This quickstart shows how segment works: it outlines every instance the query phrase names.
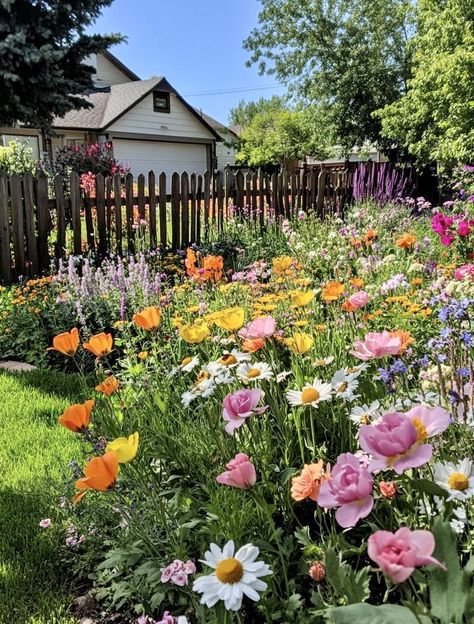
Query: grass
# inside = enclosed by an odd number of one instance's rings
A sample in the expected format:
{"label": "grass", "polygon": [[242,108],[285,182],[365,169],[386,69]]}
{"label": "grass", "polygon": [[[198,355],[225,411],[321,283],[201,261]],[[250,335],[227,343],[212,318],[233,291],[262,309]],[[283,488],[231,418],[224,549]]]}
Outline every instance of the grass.
{"label": "grass", "polygon": [[[67,613],[71,597],[65,570],[61,568],[60,542],[63,538],[58,515],[58,502],[68,463],[74,457],[79,457],[79,445],[76,437],[56,424],[58,416],[68,404],[78,400],[78,379],[72,375],[64,375],[49,371],[33,371],[32,373],[16,374],[0,373],[0,620],[0,624],[71,624],[76,621]],[[48,529],[41,529],[38,524],[42,518],[51,518],[54,524]]]}

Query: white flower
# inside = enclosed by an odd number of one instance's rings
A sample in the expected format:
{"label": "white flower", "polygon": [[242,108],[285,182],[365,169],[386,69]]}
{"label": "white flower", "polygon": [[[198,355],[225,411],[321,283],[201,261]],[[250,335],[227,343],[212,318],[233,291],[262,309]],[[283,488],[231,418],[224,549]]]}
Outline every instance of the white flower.
{"label": "white flower", "polygon": [[292,375],[292,372],[290,371],[282,371],[276,375],[276,380],[279,384],[282,380],[283,382],[287,377]]}
{"label": "white flower", "polygon": [[258,601],[260,597],[258,592],[267,589],[267,584],[259,578],[273,573],[266,563],[256,560],[259,554],[259,549],[250,543],[240,548],[234,556],[234,542],[231,540],[225,544],[222,550],[215,544],[210,544],[210,550],[205,552],[205,559],[200,561],[209,567],[214,569],[213,573],[197,578],[193,584],[193,590],[201,594],[201,604],[205,604],[210,609],[220,600],[224,601],[226,610],[238,611],[241,607],[244,594],[253,601]]}
{"label": "white flower", "polygon": [[450,495],[447,500],[465,500],[474,496],[474,473],[471,459],[466,458],[457,464],[451,462],[439,463],[435,464],[434,469],[434,480],[439,486],[448,491]]}
{"label": "white flower", "polygon": [[356,398],[355,392],[358,387],[357,374],[347,374],[343,368],[334,374],[331,380],[331,383],[336,397],[350,401]]}
{"label": "white flower", "polygon": [[315,408],[320,402],[330,400],[333,392],[331,385],[316,378],[312,384],[307,384],[300,390],[289,390],[286,394],[287,401],[293,406],[310,405]]}
{"label": "white flower", "polygon": [[325,358],[320,358],[316,360],[312,363],[313,366],[318,367],[323,367],[328,365],[334,361],[334,356],[329,356]]}
{"label": "white flower", "polygon": [[261,362],[254,363],[244,362],[237,367],[237,377],[242,381],[246,383],[274,378],[274,374],[271,368],[267,363]]}
{"label": "white flower", "polygon": [[351,375],[355,378],[356,378],[364,371],[369,368],[369,366],[366,362],[360,364],[352,366],[353,367],[346,367],[344,370],[347,375]]}
{"label": "white flower", "polygon": [[231,373],[227,368],[223,366],[218,362],[211,362],[202,369],[201,374],[208,374],[209,378],[212,379],[213,383],[217,385],[224,384],[228,384],[233,382],[234,380]]}
{"label": "white flower", "polygon": [[226,352],[216,361],[212,363],[216,363],[223,367],[228,368],[232,368],[237,367],[240,363],[252,360],[251,359],[251,354],[241,352],[234,348],[231,352]]}
{"label": "white flower", "polygon": [[188,407],[196,398],[201,397],[207,397],[211,395],[214,391],[216,386],[212,379],[207,378],[200,381],[189,391],[184,392],[181,397],[181,402],[183,406]]}
{"label": "white flower", "polygon": [[174,368],[170,371],[170,375],[174,375],[180,372],[191,372],[195,367],[199,365],[199,358],[196,356],[192,357],[187,357],[182,360],[181,364]]}
{"label": "white flower", "polygon": [[352,408],[351,412],[349,417],[352,422],[359,426],[363,424],[370,424],[374,420],[374,416],[379,416],[379,411],[380,405],[379,401],[375,400],[370,405],[364,404],[361,406],[356,406]]}

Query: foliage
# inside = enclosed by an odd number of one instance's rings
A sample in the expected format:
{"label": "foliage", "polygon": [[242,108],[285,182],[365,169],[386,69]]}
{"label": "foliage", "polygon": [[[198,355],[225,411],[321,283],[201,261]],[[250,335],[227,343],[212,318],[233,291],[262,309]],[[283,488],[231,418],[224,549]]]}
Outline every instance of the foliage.
{"label": "foliage", "polygon": [[13,174],[23,174],[27,172],[35,173],[37,169],[37,163],[32,154],[32,150],[25,144],[15,141],[10,141],[7,147],[0,146],[0,173]]}
{"label": "foliage", "polygon": [[286,98],[274,95],[270,98],[261,97],[258,101],[251,101],[247,102],[243,99],[238,102],[237,106],[231,109],[229,115],[229,125],[234,126],[236,125],[245,128],[249,126],[257,114],[262,113],[266,113],[273,111],[285,110],[286,106]]}
{"label": "foliage", "polygon": [[74,171],[81,175],[91,173],[95,175],[100,174],[107,176],[111,176],[119,173],[123,175],[128,172],[130,168],[118,162],[113,155],[113,146],[111,142],[100,144],[91,144],[79,146],[66,146],[57,150],[54,163],[54,172],[65,175],[71,171]]}
{"label": "foliage", "polygon": [[393,102],[405,91],[406,80],[410,75],[410,51],[407,44],[412,32],[412,4],[407,0],[365,0],[355,3],[349,0],[337,0],[328,3],[321,0],[261,0],[262,9],[259,15],[259,26],[253,30],[244,43],[244,47],[251,53],[250,63],[258,64],[260,72],[272,74],[305,101],[316,104],[325,112],[326,126],[334,129],[336,141],[347,151],[368,141],[383,144],[380,132],[380,121],[372,116],[373,111]]}
{"label": "foliage", "polygon": [[383,137],[402,146],[422,164],[432,161],[438,161],[448,167],[455,163],[469,163],[474,155],[474,9],[470,0],[418,0],[418,32],[412,43],[413,51],[413,75],[409,81],[406,94],[398,100],[387,105],[376,113],[376,118],[381,120]]}
{"label": "foliage", "polygon": [[104,7],[110,6],[113,0],[76,0],[72,3],[61,0],[50,0],[38,2],[31,0],[4,0],[0,6],[0,126],[12,126],[19,123],[49,131],[55,116],[60,117],[72,109],[91,106],[81,95],[93,87],[93,67],[84,63],[89,55],[103,51],[113,44],[124,40],[120,35],[90,35],[85,32],[95,21]]}

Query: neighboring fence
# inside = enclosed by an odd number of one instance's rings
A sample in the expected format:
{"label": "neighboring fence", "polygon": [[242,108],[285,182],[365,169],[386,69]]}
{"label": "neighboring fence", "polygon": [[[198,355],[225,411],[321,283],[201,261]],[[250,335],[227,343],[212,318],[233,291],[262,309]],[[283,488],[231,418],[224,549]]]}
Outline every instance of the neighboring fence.
{"label": "neighboring fence", "polygon": [[37,276],[49,271],[53,259],[57,260],[71,254],[93,253],[101,257],[114,253],[121,255],[160,246],[179,249],[207,238],[210,232],[217,234],[222,231],[225,219],[236,215],[253,221],[263,228],[267,221],[279,216],[290,218],[298,211],[313,211],[321,217],[328,212],[342,211],[351,194],[352,173],[344,168],[336,167],[330,170],[310,170],[291,173],[281,172],[268,176],[259,171],[242,171],[207,172],[203,175],[172,174],[168,195],[166,174],[139,175],[136,182],[131,174],[109,178],[97,175],[93,192],[85,192],[75,172],[67,179],[57,176],[51,181],[44,175],[0,175],[0,282],[9,283],[23,276]]}

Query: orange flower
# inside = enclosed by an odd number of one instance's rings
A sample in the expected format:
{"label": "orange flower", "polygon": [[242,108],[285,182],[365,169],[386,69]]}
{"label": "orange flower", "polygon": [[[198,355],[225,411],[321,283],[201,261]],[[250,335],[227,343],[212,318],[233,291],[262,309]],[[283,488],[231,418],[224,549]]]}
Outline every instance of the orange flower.
{"label": "orange flower", "polygon": [[350,242],[352,246],[356,247],[360,247],[362,244],[362,240],[358,238],[352,237],[351,236]]}
{"label": "orange flower", "polygon": [[408,233],[406,233],[396,240],[395,245],[400,248],[406,249],[411,248],[413,248],[416,243],[417,243],[417,239],[415,235]]}
{"label": "orange flower", "polygon": [[323,301],[328,302],[336,301],[344,292],[344,285],[337,281],[333,281],[327,283],[325,287],[322,290],[322,297]]}
{"label": "orange flower", "polygon": [[161,313],[160,308],[152,306],[147,307],[140,312],[133,315],[133,320],[137,326],[147,331],[154,331],[159,327],[160,323],[160,317]]}
{"label": "orange flower", "polygon": [[[222,256],[214,256],[210,255],[203,258],[199,252],[197,254],[190,248],[188,248],[186,254],[185,264],[187,271],[187,275],[198,281],[209,281],[216,282],[221,281],[223,269],[223,260]],[[201,264],[201,269],[198,265]]]}
{"label": "orange flower", "polygon": [[103,382],[95,387],[95,390],[102,393],[106,396],[110,396],[117,390],[119,386],[119,382],[115,376],[111,375],[112,376],[107,377]]}
{"label": "orange flower", "polygon": [[84,471],[85,477],[76,481],[75,486],[77,490],[82,490],[74,496],[73,502],[77,503],[84,497],[88,490],[95,490],[103,492],[113,488],[117,479],[119,470],[119,464],[117,455],[115,451],[111,451],[106,453],[102,456],[91,459],[86,466]]}
{"label": "orange flower", "polygon": [[372,229],[369,229],[365,235],[364,234],[363,241],[368,245],[369,245],[376,239],[378,235],[376,230]]}
{"label": "orange flower", "polygon": [[79,333],[77,328],[73,328],[70,332],[65,332],[58,335],[53,338],[53,346],[48,348],[47,351],[55,350],[67,356],[74,356],[78,348],[79,344]]}
{"label": "orange flower", "polygon": [[357,310],[358,308],[348,300],[347,300],[343,302],[341,306],[341,309],[346,312],[353,312]]}
{"label": "orange flower", "polygon": [[90,338],[89,342],[84,343],[83,347],[93,353],[96,357],[100,357],[108,355],[111,351],[113,346],[113,339],[111,335],[103,332],[102,333],[95,335]]}
{"label": "orange flower", "polygon": [[59,423],[68,429],[74,432],[82,432],[89,426],[91,412],[94,405],[94,400],[89,400],[82,404],[75,404],[67,407],[59,418]]}
{"label": "orange flower", "polygon": [[400,349],[397,355],[402,355],[406,350],[410,344],[414,343],[414,339],[411,335],[409,331],[399,330],[390,332],[390,336],[400,338]]}
{"label": "orange flower", "polygon": [[291,497],[296,501],[301,501],[309,498],[314,501],[316,501],[319,494],[320,487],[322,482],[330,478],[330,475],[324,473],[324,468],[323,461],[321,460],[314,464],[305,465],[300,475],[292,479]]}
{"label": "orange flower", "polygon": [[363,280],[359,278],[354,278],[350,280],[350,284],[355,288],[361,289],[363,288],[365,284],[364,280]]}
{"label": "orange flower", "polygon": [[254,339],[245,339],[242,344],[243,351],[250,353],[256,352],[257,351],[264,347],[265,343],[265,339],[261,338],[256,338]]}

